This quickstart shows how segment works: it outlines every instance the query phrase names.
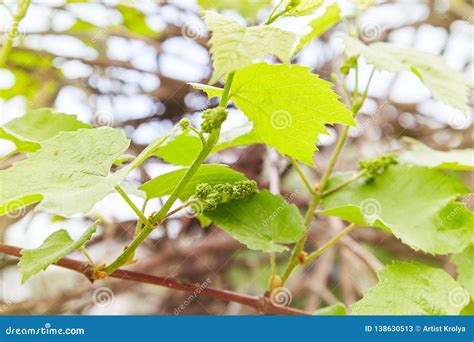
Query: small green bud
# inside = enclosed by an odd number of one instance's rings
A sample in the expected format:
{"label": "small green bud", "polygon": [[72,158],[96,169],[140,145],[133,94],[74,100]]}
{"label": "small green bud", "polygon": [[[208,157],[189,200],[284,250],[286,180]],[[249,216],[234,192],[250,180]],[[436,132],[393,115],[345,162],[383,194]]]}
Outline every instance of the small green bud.
{"label": "small green bud", "polygon": [[212,186],[207,183],[201,183],[196,186],[195,197],[201,200],[205,200],[212,192],[213,190]]}
{"label": "small green bud", "polygon": [[396,158],[396,154],[387,154],[389,155],[384,155],[372,160],[368,160],[359,162],[359,167],[366,172],[366,177],[368,182],[373,181],[374,178],[382,173],[391,165],[397,164],[398,162]]}
{"label": "small green bud", "polygon": [[233,187],[232,185],[228,183],[223,183],[225,184],[219,184],[214,187],[214,189],[217,193],[221,194],[222,198],[222,202],[227,202],[232,199],[233,194],[234,192]]}
{"label": "small green bud", "polygon": [[344,75],[345,75],[349,74],[350,70],[357,67],[357,66],[359,55],[355,55],[345,60],[343,64],[340,68],[341,73]]}
{"label": "small green bud", "polygon": [[256,182],[252,180],[247,180],[249,181],[240,181],[233,184],[233,191],[234,189],[233,199],[244,199],[248,197],[253,194],[256,190],[257,186]]}
{"label": "small green bud", "polygon": [[214,199],[209,199],[203,202],[203,209],[206,211],[210,211],[215,210],[220,202]]}
{"label": "small green bud", "polygon": [[178,123],[180,127],[184,130],[190,127],[191,123],[189,119],[183,118],[183,119],[178,122],[180,123]]}
{"label": "small green bud", "polygon": [[290,0],[290,2],[289,2],[287,7],[290,8],[292,8],[298,6],[300,4],[301,0]]}
{"label": "small green bud", "polygon": [[205,133],[210,133],[212,130],[220,128],[222,124],[227,118],[227,110],[222,107],[215,107],[217,108],[209,109],[205,110],[202,114],[203,121],[201,124],[201,131]]}

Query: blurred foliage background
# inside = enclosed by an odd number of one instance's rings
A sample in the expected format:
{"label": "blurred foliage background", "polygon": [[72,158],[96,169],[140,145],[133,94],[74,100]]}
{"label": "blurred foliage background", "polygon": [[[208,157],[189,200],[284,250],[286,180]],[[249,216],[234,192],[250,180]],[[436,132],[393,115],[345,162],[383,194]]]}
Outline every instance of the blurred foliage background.
{"label": "blurred foliage background", "polygon": [[[148,144],[171,128],[174,123],[185,117],[198,124],[200,112],[209,105],[204,94],[192,90],[187,82],[207,82],[211,74],[210,59],[207,43],[209,36],[201,19],[202,9],[214,9],[250,25],[257,24],[266,18],[271,10],[271,0],[81,1],[39,0],[32,2],[25,18],[21,23],[5,68],[0,70],[0,119],[2,124],[28,111],[43,107],[54,107],[57,111],[77,115],[80,120],[99,126],[122,127],[132,142],[129,153],[137,154]],[[376,72],[356,128],[352,129],[337,170],[354,169],[358,160],[401,148],[400,136],[413,137],[436,149],[472,147],[472,107],[467,116],[433,100],[424,86],[413,74]],[[257,295],[263,294],[269,274],[269,259],[264,255],[248,250],[216,227],[202,229],[194,218],[177,215],[157,229],[140,250],[138,263],[133,269],[194,282],[209,280],[211,286]],[[92,285],[79,275],[53,267],[21,287],[15,259],[2,258],[0,265],[0,312],[4,314],[172,314],[190,295],[162,288],[110,280]],[[453,267],[446,258],[427,255],[412,250],[381,230],[365,229],[354,231],[315,262],[300,270],[287,284],[293,296],[293,306],[312,310],[341,301],[348,305],[360,298],[363,290],[376,283],[375,271],[393,259],[419,259],[426,263],[441,266],[452,273]],[[464,72],[472,79],[474,74],[474,7],[468,1],[456,0],[379,1],[365,11],[360,20],[362,38],[367,42],[387,41],[443,55],[451,66]],[[227,150],[213,156],[213,162],[226,163],[267,187],[293,197],[296,204],[305,208],[308,200],[304,186],[291,166],[276,153],[260,145]],[[136,222],[133,213],[112,193],[95,207],[93,216],[103,218],[105,223],[88,247],[96,260],[110,261],[120,252],[120,248],[131,239]],[[0,218],[0,237],[4,242],[23,247],[35,247],[54,230],[64,227],[75,237],[85,228],[85,220],[79,217],[66,220],[43,213],[34,213],[32,207],[18,215]],[[341,65],[343,48],[338,35],[345,30],[344,23],[340,23],[313,41],[295,57],[295,62],[312,68],[325,79]],[[191,300],[180,314],[254,314],[253,310],[235,304],[198,297]],[[330,128],[331,136],[322,137],[316,159],[317,170],[304,169],[310,179],[317,180],[328,161],[332,146],[338,135],[338,128]],[[131,175],[133,181],[141,183],[174,168],[158,159],[152,159]],[[315,247],[333,235],[343,224],[337,219],[318,220],[317,225],[326,229],[314,229],[308,244]],[[276,25],[301,35],[308,30],[307,24],[322,12],[318,11],[314,16],[284,19]],[[1,1],[0,6],[0,29],[4,34],[10,31],[16,1]],[[230,133],[247,120],[236,108],[223,128]],[[348,21],[354,8],[352,1],[338,1]],[[1,140],[0,154],[7,155],[14,148],[9,142]],[[108,289],[109,300],[101,302],[97,297],[97,291],[104,287]],[[0,168],[4,169],[23,156],[0,160]],[[361,79],[367,79],[372,67],[361,65]],[[157,200],[148,207],[150,212],[161,206]],[[286,259],[284,254],[277,262],[281,267]]]}

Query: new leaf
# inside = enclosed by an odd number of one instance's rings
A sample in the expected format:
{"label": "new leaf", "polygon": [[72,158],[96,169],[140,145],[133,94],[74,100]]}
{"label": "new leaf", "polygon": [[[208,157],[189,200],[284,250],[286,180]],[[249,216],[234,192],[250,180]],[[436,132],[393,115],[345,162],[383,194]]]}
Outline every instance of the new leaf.
{"label": "new leaf", "polygon": [[403,163],[426,166],[435,169],[460,170],[474,170],[474,149],[470,149],[443,151],[434,150],[423,144],[413,139],[405,138],[410,144],[410,149],[399,156],[398,160]]}
{"label": "new leaf", "polygon": [[[155,154],[160,158],[169,163],[176,165],[187,166],[191,165],[194,160],[198,155],[202,147],[201,140],[195,135],[187,131],[181,133],[157,150]],[[244,146],[262,143],[261,139],[257,136],[250,123],[248,123],[242,126],[233,128],[231,131],[223,132],[221,134],[218,142],[211,152],[213,154],[225,149],[240,146]]]}
{"label": "new leaf", "polygon": [[4,125],[0,127],[0,138],[9,140],[15,143],[18,152],[33,152],[37,150],[41,147],[40,143],[45,140],[53,137],[59,133],[65,131],[75,131],[82,128],[91,128],[91,126],[78,120],[75,115],[69,115],[61,113],[57,113],[45,108],[28,112],[22,116],[14,119],[8,122]]}
{"label": "new leaf", "polygon": [[212,84],[217,82],[219,78],[228,73],[239,70],[270,54],[274,55],[284,62],[289,63],[291,57],[296,43],[297,37],[292,33],[268,26],[260,26],[247,28],[241,25],[236,21],[230,18],[211,11],[207,11],[204,17],[207,23],[208,29],[212,32],[212,36],[209,42],[211,47],[210,51],[212,55],[214,70],[213,75],[209,83]]}
{"label": "new leaf", "polygon": [[100,200],[125,178],[131,168],[132,164],[109,176],[109,172],[112,164],[130,146],[122,131],[106,127],[95,129],[82,129],[72,132],[63,132],[50,139],[44,141],[40,150],[29,154],[27,159],[16,163],[11,167],[0,172],[0,216],[8,213],[31,203],[42,201],[36,208],[66,217],[78,213],[87,213]]}
{"label": "new leaf", "polygon": [[432,92],[435,98],[450,105],[455,108],[463,111],[467,111],[467,99],[469,80],[461,73],[449,67],[445,60],[440,56],[410,48],[406,48],[387,43],[378,42],[367,46],[355,39],[347,37],[344,41],[346,48],[346,53],[350,56],[362,54],[367,63],[374,65],[377,69],[395,72],[400,71],[406,71],[415,73],[420,79]]}
{"label": "new leaf", "polygon": [[202,148],[202,143],[200,139],[195,134],[188,130],[186,130],[169,141],[158,149],[155,153],[157,157],[161,158],[165,161],[177,165],[186,166],[191,165],[194,160],[201,150]]}
{"label": "new leaf", "polygon": [[250,198],[243,200],[234,200],[224,204],[219,205],[215,210],[205,212],[206,217],[210,218],[215,224],[226,231],[232,236],[244,244],[249,248],[255,250],[261,250],[267,252],[281,252],[287,250],[287,247],[280,245],[297,242],[304,236],[305,228],[303,220],[296,206],[292,204],[288,204],[283,197],[275,195],[266,190],[253,194]]}
{"label": "new leaf", "polygon": [[[319,134],[327,134],[326,124],[340,123],[350,125],[354,124],[352,113],[338,100],[339,96],[331,90],[332,84],[311,73],[309,68],[296,65],[275,65],[264,63],[259,63],[247,67],[237,73],[234,78],[231,93],[231,98],[235,103],[254,124],[255,133],[268,145],[277,149],[281,154],[290,156],[309,165],[313,165],[312,157],[316,149]],[[192,85],[197,88],[203,90],[211,97],[222,95],[222,89],[208,86]]]}
{"label": "new leaf", "polygon": [[50,265],[57,262],[71,252],[78,249],[91,239],[96,230],[96,226],[94,223],[76,242],[72,239],[66,230],[62,229],[51,234],[43,243],[40,247],[33,249],[26,249],[22,250],[19,265],[22,275],[22,283],[26,282],[32,276],[46,269]]}
{"label": "new leaf", "polygon": [[285,0],[284,4],[287,10],[284,15],[287,16],[303,16],[308,15],[312,13],[324,3],[324,0]]}
{"label": "new leaf", "polygon": [[311,27],[311,31],[303,36],[300,40],[298,44],[296,49],[295,54],[301,50],[301,49],[315,38],[321,36],[325,32],[335,25],[340,19],[340,9],[337,4],[333,4],[327,8],[324,14],[310,22],[309,25]]}
{"label": "new leaf", "polygon": [[461,253],[454,255],[451,260],[457,267],[457,271],[458,275],[457,279],[469,292],[472,298],[474,299],[474,245],[470,245]]}
{"label": "new leaf", "polygon": [[[186,185],[179,197],[180,199],[185,200],[195,193],[196,186],[201,183],[206,183],[213,185],[224,183],[232,183],[248,179],[242,174],[233,170],[227,166],[223,165],[205,164],[200,166],[197,171]],[[138,188],[147,194],[147,198],[152,198],[165,196],[171,194],[174,189],[189,168],[182,168],[159,176],[147,182]]]}
{"label": "new leaf", "polygon": [[395,262],[378,273],[379,283],[374,287],[365,292],[363,298],[351,306],[353,314],[360,315],[458,315],[463,306],[452,300],[457,291],[462,290],[460,286],[449,274],[442,270],[415,263],[407,263]]}
{"label": "new leaf", "polygon": [[[379,227],[390,230],[393,234],[415,250],[420,249],[431,254],[444,254],[461,252],[465,247],[474,242],[474,215],[463,203],[453,202],[462,195],[468,193],[468,189],[456,179],[438,171],[418,166],[396,165],[390,167],[382,174],[369,183],[362,179],[352,183],[324,198],[323,205],[325,210],[320,213],[331,216],[336,216],[359,225]],[[332,188],[344,180],[350,178],[350,174],[336,175],[330,182],[328,189]]]}

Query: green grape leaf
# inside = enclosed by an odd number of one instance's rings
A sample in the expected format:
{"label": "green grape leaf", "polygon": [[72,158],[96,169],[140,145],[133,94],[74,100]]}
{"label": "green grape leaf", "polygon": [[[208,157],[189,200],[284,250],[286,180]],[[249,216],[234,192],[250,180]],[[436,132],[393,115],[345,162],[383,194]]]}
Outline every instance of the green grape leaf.
{"label": "green grape leaf", "polygon": [[103,127],[95,129],[82,129],[71,132],[62,132],[52,138],[42,142],[42,149],[28,154],[27,159],[16,163],[11,167],[0,172],[0,216],[32,203],[41,201],[37,209],[68,217],[77,213],[87,213],[100,200],[125,178],[126,174],[136,165],[132,163],[109,176],[110,167],[113,163],[130,146],[122,131],[107,127]]}
{"label": "green grape leaf", "polygon": [[223,94],[223,89],[218,87],[212,86],[205,84],[191,82],[187,84],[191,85],[194,89],[200,90],[206,93],[209,99],[213,98],[214,97],[219,97]]}
{"label": "green grape leaf", "polygon": [[222,76],[233,71],[241,70],[243,68],[254,63],[255,60],[261,60],[267,55],[271,54],[276,56],[285,63],[289,63],[298,37],[294,34],[274,27],[266,26],[259,26],[247,28],[243,26],[233,19],[211,11],[206,11],[204,18],[212,35],[209,42],[211,46],[210,51],[212,55],[214,72],[209,84],[216,83]]}
{"label": "green grape leaf", "polygon": [[[198,170],[186,185],[179,197],[181,200],[185,200],[195,193],[196,186],[200,183],[209,183],[210,185],[214,185],[222,183],[232,183],[248,179],[243,174],[235,171],[225,165],[209,164],[205,164],[200,166]],[[170,195],[176,186],[189,168],[182,168],[159,176],[147,182],[138,188],[147,194],[147,198],[155,198]]]}
{"label": "green grape leaf", "polygon": [[38,78],[23,70],[10,68],[7,71],[11,72],[15,80],[11,87],[7,88],[0,89],[0,98],[6,101],[16,96],[23,96],[29,101],[33,99],[38,92],[40,82]]}
{"label": "green grape leaf", "polygon": [[461,311],[462,307],[452,299],[456,292],[463,289],[460,286],[449,274],[442,270],[417,263],[409,263],[395,262],[378,272],[379,283],[374,287],[366,291],[363,298],[359,301],[351,305],[352,313],[356,315],[457,315]]}
{"label": "green grape leaf", "polygon": [[438,151],[430,148],[422,143],[410,138],[404,138],[404,140],[410,143],[409,150],[401,154],[398,158],[399,162],[410,164],[426,166],[435,169],[458,170],[474,170],[474,149],[453,150],[447,151]]}
{"label": "green grape leaf", "polygon": [[[156,151],[156,156],[171,164],[183,166],[190,166],[201,150],[202,146],[201,140],[195,135],[187,131],[178,135]],[[213,154],[232,147],[243,146],[262,143],[262,142],[253,130],[251,124],[247,124],[242,126],[236,127],[229,131],[221,133],[218,143],[214,147],[210,153]]]}
{"label": "green grape leaf", "polygon": [[300,40],[295,51],[295,55],[298,52],[315,38],[321,36],[325,32],[335,25],[341,19],[340,14],[340,9],[337,4],[333,4],[327,8],[324,14],[317,18],[311,21],[309,24],[311,31],[303,36]]}
{"label": "green grape leaf", "polygon": [[180,134],[179,134],[162,146],[155,152],[156,156],[171,164],[183,166],[190,166],[196,157],[200,152],[202,148],[202,143],[199,137],[190,130],[186,130]]}
{"label": "green grape leaf", "polygon": [[320,315],[329,316],[343,316],[347,315],[346,308],[344,304],[339,302],[333,305],[316,310],[313,313],[313,315],[317,315],[322,316]]}
{"label": "green grape leaf", "polygon": [[312,13],[321,6],[324,2],[324,0],[285,0],[285,8],[288,10],[285,12],[285,16],[303,16],[308,15]]}
{"label": "green grape leaf", "polygon": [[252,250],[259,250],[270,253],[275,252],[282,252],[288,249],[287,247],[282,245],[296,242],[304,236],[305,230],[303,219],[300,214],[298,208],[294,205],[287,203],[283,197],[275,195],[266,190],[254,194],[245,200],[234,200],[220,205],[214,210],[204,212],[205,216],[212,220],[215,224]]}
{"label": "green grape leaf", "polygon": [[146,21],[146,17],[144,13],[135,7],[120,4],[115,6],[122,16],[123,20],[122,26],[126,27],[129,31],[146,37],[155,38],[159,36],[160,34],[149,27]]}
{"label": "green grape leaf", "polygon": [[253,129],[253,125],[250,123],[249,123],[233,128],[229,131],[225,131],[221,133],[219,140],[212,152],[215,153],[225,149],[241,146],[246,146],[255,144],[259,144],[263,143],[263,142]]}
{"label": "green grape leaf", "polygon": [[467,112],[467,98],[469,79],[461,73],[449,67],[445,60],[440,56],[410,48],[406,48],[387,43],[377,42],[368,46],[353,38],[347,37],[344,40],[347,56],[362,55],[367,63],[374,65],[377,69],[394,72],[401,71],[410,71],[415,73],[420,79],[430,90],[435,98],[455,108]]}
{"label": "green grape leaf", "polygon": [[[453,202],[459,197],[469,192],[467,188],[456,179],[438,171],[423,167],[406,165],[394,165],[368,183],[362,178],[329,195],[323,199],[324,210],[319,213],[326,215],[336,216],[359,225],[379,227],[390,231],[403,242],[416,250],[420,249],[430,254],[444,254],[461,252],[465,247],[474,242],[474,214],[466,208],[465,203]],[[334,176],[329,183],[328,188],[330,189],[353,175],[349,173]]]}
{"label": "green grape leaf", "polygon": [[[313,162],[312,158],[316,148],[315,144],[318,140],[318,134],[328,134],[325,124],[342,123],[340,124],[354,125],[352,114],[338,99],[338,95],[331,90],[332,84],[311,73],[309,68],[296,65],[274,65],[263,63],[258,63],[247,67],[237,73],[234,78],[231,93],[231,97],[235,103],[254,124],[254,130],[261,140],[271,147],[275,147],[282,155],[287,155],[312,166]],[[218,95],[217,88],[211,88],[199,87],[210,96]]]}
{"label": "green grape leaf", "polygon": [[14,119],[8,122],[4,125],[0,127],[0,138],[12,141],[17,147],[17,152],[33,152],[37,150],[41,147],[40,143],[43,141],[53,137],[59,133],[65,131],[75,131],[82,128],[91,128],[91,126],[78,120],[75,115],[69,115],[62,113],[56,113],[47,108],[43,108],[29,112],[20,117]]}
{"label": "green grape leaf", "polygon": [[96,232],[96,225],[94,224],[76,241],[74,241],[66,230],[62,229],[53,233],[44,241],[42,245],[34,249],[23,249],[21,252],[21,257],[19,263],[19,267],[22,274],[22,283],[24,283],[31,277],[44,270],[50,265],[55,263],[71,252],[78,249],[91,239],[92,235]]}
{"label": "green grape leaf", "polygon": [[470,245],[461,253],[454,255],[451,260],[457,267],[457,271],[458,275],[457,280],[468,290],[470,294],[472,299],[474,300],[474,245]]}
{"label": "green grape leaf", "polygon": [[462,311],[460,313],[461,316],[474,316],[474,300],[471,300],[468,304],[468,305],[464,307]]}
{"label": "green grape leaf", "polygon": [[271,4],[271,0],[248,1],[234,0],[198,0],[198,3],[203,9],[220,11],[229,10],[233,10],[240,14],[244,18],[252,20],[255,20],[258,13],[263,8],[267,7]]}

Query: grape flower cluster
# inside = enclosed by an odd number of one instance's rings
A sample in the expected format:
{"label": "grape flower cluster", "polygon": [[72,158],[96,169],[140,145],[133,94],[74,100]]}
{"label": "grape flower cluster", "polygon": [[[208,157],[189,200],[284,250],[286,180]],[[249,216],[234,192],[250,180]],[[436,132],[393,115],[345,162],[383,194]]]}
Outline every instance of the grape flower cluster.
{"label": "grape flower cluster", "polygon": [[252,180],[247,180],[245,181],[240,181],[233,183],[226,183],[214,185],[211,185],[207,183],[201,183],[197,185],[195,195],[194,197],[202,204],[203,210],[214,210],[217,206],[219,204],[228,202],[232,200],[249,198],[248,197],[257,191],[257,183]]}
{"label": "grape flower cluster", "polygon": [[217,108],[209,109],[205,110],[202,114],[203,121],[201,124],[201,131],[204,133],[209,133],[214,130],[220,128],[222,124],[226,119],[228,114],[226,109],[222,107],[215,107]]}
{"label": "grape flower cluster", "polygon": [[395,154],[384,155],[379,157],[372,160],[359,161],[359,167],[365,171],[365,175],[368,182],[372,181],[378,175],[382,173],[391,165],[397,164],[398,162]]}

